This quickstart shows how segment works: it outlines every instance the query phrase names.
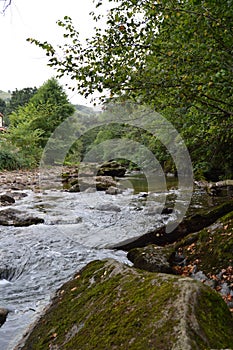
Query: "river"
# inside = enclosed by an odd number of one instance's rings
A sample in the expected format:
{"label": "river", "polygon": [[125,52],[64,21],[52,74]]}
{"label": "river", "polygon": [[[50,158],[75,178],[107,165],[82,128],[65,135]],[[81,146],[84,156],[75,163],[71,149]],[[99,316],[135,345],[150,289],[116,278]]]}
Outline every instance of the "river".
{"label": "river", "polygon": [[[130,264],[124,251],[112,251],[109,247],[126,239],[142,235],[149,230],[164,224],[175,218],[174,214],[170,215],[162,215],[158,209],[164,204],[164,197],[168,206],[178,196],[178,190],[172,185],[164,192],[154,192],[148,197],[142,193],[143,187],[139,178],[137,189],[129,189],[118,195],[107,195],[103,192],[85,193],[72,193],[61,191],[46,190],[40,193],[35,193],[31,191],[25,191],[27,196],[15,203],[13,207],[31,215],[43,218],[45,223],[26,227],[6,227],[0,226],[0,292],[1,302],[0,306],[11,310],[4,325],[0,329],[0,350],[12,350],[28,327],[39,315],[44,307],[48,304],[55,291],[76,272],[89,262],[96,259],[112,258]],[[192,209],[199,208],[206,201],[210,200],[200,191],[196,191],[191,204]]]}

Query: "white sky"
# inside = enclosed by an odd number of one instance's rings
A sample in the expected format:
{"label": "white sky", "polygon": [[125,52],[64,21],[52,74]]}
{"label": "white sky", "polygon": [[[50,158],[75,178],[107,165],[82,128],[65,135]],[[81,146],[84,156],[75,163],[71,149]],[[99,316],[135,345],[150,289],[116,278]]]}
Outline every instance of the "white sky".
{"label": "white sky", "polygon": [[[28,87],[39,87],[56,73],[53,69],[47,66],[48,59],[43,50],[25,40],[30,37],[43,41],[47,41],[53,44],[60,44],[62,37],[62,31],[55,22],[59,19],[63,19],[67,15],[71,17],[76,28],[80,33],[82,38],[90,36],[92,31],[93,26],[89,12],[95,9],[93,0],[12,0],[12,4],[7,10],[4,16],[0,14],[0,46],[1,50],[0,63],[0,90],[6,91],[10,90],[21,89]],[[90,105],[90,102],[82,97],[75,91],[73,92],[66,90],[72,103],[77,103],[86,105]],[[67,80],[59,80],[60,84],[64,85]],[[103,8],[107,13],[107,6]]]}

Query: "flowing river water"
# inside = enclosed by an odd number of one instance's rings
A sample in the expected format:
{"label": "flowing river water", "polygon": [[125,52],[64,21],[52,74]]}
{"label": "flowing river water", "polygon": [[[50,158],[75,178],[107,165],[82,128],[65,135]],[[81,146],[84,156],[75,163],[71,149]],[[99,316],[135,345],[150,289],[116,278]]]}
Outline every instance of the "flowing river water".
{"label": "flowing river water", "polygon": [[[109,247],[126,239],[138,236],[167,222],[174,219],[174,215],[161,214],[158,209],[164,204],[164,195],[172,202],[177,195],[177,190],[171,186],[166,192],[154,192],[148,197],[139,192],[143,190],[139,180],[137,191],[129,189],[116,196],[108,195],[103,192],[85,193],[75,193],[47,190],[40,193],[35,193],[31,191],[25,191],[27,196],[15,203],[12,207],[31,215],[45,219],[45,223],[26,227],[0,226],[0,265],[2,273],[0,277],[0,306],[11,310],[4,325],[0,329],[0,350],[12,350],[28,327],[39,315],[42,310],[49,302],[55,291],[77,271],[91,261],[96,259],[113,258],[129,264],[125,252],[112,250]],[[191,205],[194,209],[200,207],[206,199],[203,193],[195,192]]]}

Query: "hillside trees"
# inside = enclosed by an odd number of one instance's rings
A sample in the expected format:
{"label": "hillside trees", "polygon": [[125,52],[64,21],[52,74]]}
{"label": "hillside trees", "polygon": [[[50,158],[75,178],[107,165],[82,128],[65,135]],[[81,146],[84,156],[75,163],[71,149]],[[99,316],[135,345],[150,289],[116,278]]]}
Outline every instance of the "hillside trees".
{"label": "hillside trees", "polygon": [[[197,173],[212,174],[219,172],[218,175],[229,176],[233,174],[233,158],[232,154],[233,136],[232,52],[233,42],[232,30],[233,14],[233,1],[201,0],[176,1],[172,0],[145,1],[141,0],[115,0],[107,18],[107,25],[105,29],[96,28],[96,34],[84,44],[80,43],[78,33],[69,17],[65,17],[63,21],[58,21],[58,25],[64,28],[64,37],[68,39],[66,44],[55,48],[47,42],[40,42],[35,39],[28,39],[47,51],[49,58],[49,65],[56,69],[58,76],[68,75],[77,83],[77,88],[85,97],[96,91],[102,92],[103,99],[110,98],[130,99],[150,106],[170,120],[177,128],[188,144],[192,159]],[[91,14],[98,25],[99,16],[96,11]],[[97,0],[96,7],[101,7],[103,0]]]}

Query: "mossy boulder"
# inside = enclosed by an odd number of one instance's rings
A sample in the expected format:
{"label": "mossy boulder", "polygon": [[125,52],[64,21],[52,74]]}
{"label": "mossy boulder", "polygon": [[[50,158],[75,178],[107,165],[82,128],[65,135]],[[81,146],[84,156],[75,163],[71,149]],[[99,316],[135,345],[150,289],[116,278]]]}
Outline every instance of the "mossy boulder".
{"label": "mossy boulder", "polygon": [[126,349],[133,350],[152,349],[169,350],[218,349],[233,348],[233,321],[232,316],[224,302],[217,293],[201,283],[188,278],[159,273],[152,273],[129,267],[113,260],[93,261],[83,269],[70,281],[60,288],[51,304],[26,338],[16,349],[26,350],[67,349],[77,350]]}

